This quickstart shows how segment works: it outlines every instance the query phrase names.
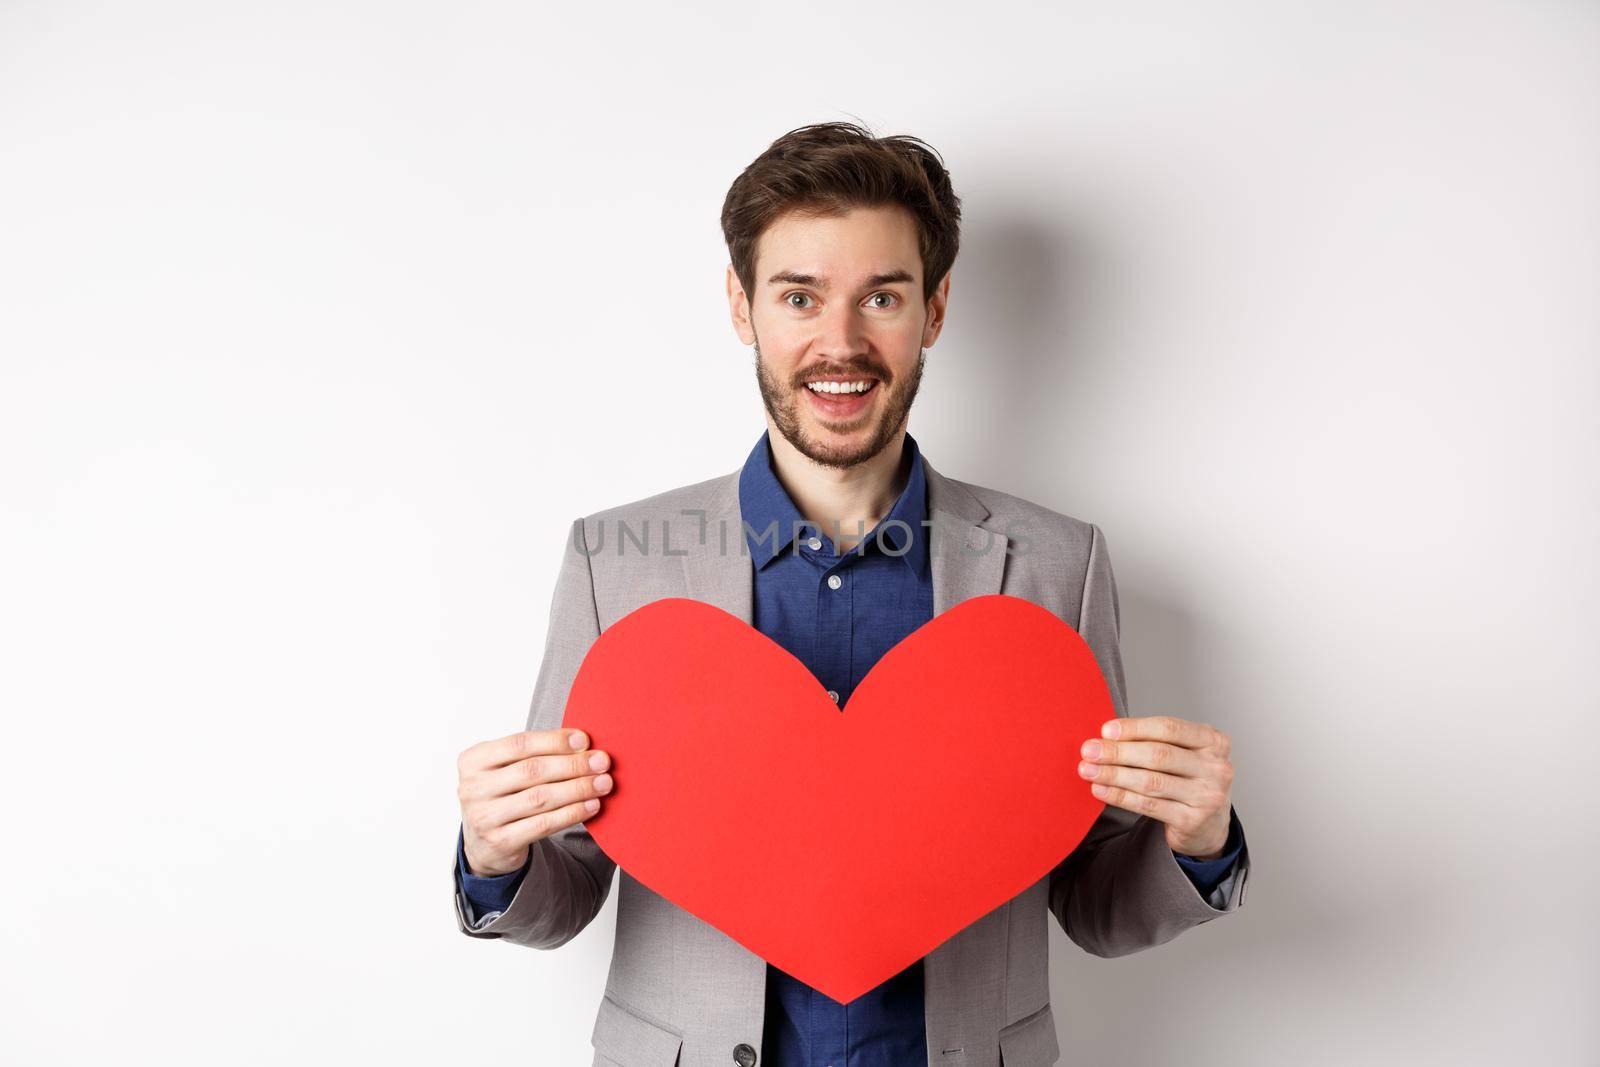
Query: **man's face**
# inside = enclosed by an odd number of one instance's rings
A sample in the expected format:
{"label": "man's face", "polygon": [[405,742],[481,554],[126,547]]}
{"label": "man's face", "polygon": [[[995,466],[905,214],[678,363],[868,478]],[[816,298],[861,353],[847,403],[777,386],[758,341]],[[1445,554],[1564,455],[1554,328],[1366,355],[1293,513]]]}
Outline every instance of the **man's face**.
{"label": "man's face", "polygon": [[755,266],[755,293],[745,295],[730,265],[727,285],[735,326],[745,344],[755,344],[757,381],[771,422],[796,450],[822,466],[847,469],[880,453],[903,428],[919,384],[926,346],[931,346],[940,332],[948,289],[948,274],[926,304],[922,298],[922,271],[916,222],[902,207],[855,208],[839,217],[817,217],[791,212],[781,216],[761,234]]}

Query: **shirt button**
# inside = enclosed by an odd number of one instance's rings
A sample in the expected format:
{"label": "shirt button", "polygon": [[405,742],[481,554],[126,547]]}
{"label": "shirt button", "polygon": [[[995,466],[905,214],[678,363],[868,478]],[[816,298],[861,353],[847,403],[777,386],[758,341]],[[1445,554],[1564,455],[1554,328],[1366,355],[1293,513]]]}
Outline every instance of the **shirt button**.
{"label": "shirt button", "polygon": [[830,588],[836,590],[840,588],[842,584],[842,579],[838,574],[828,576],[827,583]]}
{"label": "shirt button", "polygon": [[839,699],[839,693],[836,691],[831,689],[826,692],[830,699],[837,703]]}
{"label": "shirt button", "polygon": [[757,1061],[757,1056],[753,1047],[746,1043],[738,1043],[733,1050],[733,1061],[742,1067],[754,1067]]}
{"label": "shirt button", "polygon": [[809,548],[816,550],[820,549],[822,547],[822,543],[820,539],[814,536],[806,542]]}

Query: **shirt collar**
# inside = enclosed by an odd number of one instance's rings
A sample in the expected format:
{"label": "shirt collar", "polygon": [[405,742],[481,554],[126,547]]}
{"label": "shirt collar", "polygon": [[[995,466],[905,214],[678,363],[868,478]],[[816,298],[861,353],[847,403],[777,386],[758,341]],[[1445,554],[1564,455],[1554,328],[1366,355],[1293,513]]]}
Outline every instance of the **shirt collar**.
{"label": "shirt collar", "polygon": [[[826,538],[827,534],[803,517],[777,477],[772,462],[768,433],[764,430],[740,471],[738,490],[744,533],[755,569],[759,570],[793,542],[797,528]],[[923,459],[915,439],[907,432],[903,439],[904,453],[910,456],[910,472],[905,486],[890,511],[853,551],[878,551],[878,532],[883,546],[898,555],[919,577],[926,573],[928,550],[926,479]]]}

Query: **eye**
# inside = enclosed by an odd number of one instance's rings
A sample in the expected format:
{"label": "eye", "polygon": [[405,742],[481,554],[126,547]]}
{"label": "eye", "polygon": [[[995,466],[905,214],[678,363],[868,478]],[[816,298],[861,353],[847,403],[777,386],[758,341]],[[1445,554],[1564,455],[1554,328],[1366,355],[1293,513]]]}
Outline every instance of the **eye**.
{"label": "eye", "polygon": [[[896,294],[884,291],[875,294],[868,300],[874,300],[880,297],[886,297],[892,300],[899,300]],[[881,309],[891,305],[877,305]]]}
{"label": "eye", "polygon": [[789,294],[784,298],[786,302],[790,303],[790,306],[799,309],[804,309],[810,305],[797,304],[793,303],[793,298],[797,297],[806,300],[810,300],[810,295],[796,291]]}

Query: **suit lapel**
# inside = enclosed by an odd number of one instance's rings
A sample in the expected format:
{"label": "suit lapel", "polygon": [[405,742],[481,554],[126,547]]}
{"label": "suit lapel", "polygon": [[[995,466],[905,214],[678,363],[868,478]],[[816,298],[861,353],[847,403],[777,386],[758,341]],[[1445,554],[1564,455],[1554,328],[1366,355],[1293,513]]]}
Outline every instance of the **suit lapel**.
{"label": "suit lapel", "polygon": [[1002,587],[1008,540],[1003,534],[980,525],[989,514],[988,508],[960,483],[941,475],[923,456],[924,470],[928,487],[928,509],[931,526],[930,557],[934,590],[934,612],[937,616],[957,603],[975,596],[999,593]]}
{"label": "suit lapel", "polygon": [[686,554],[683,558],[687,596],[719,607],[745,622],[753,625],[753,561],[746,542],[738,499],[739,470],[724,478],[706,509],[705,526],[689,536]]}

